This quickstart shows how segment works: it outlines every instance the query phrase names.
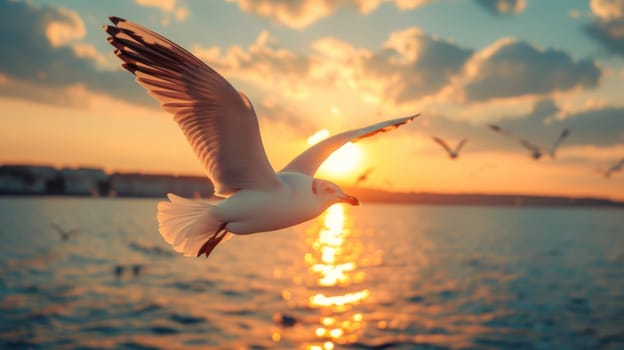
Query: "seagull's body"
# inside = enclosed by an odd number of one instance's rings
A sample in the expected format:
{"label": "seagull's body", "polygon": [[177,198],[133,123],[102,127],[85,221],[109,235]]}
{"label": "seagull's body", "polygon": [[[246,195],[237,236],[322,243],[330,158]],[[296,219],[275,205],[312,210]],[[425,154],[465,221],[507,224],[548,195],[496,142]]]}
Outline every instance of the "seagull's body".
{"label": "seagull's body", "polygon": [[[313,178],[300,173],[288,172],[281,172],[277,174],[280,183],[278,187],[270,191],[254,190],[241,190],[220,202],[213,211],[222,221],[227,222],[225,229],[229,232],[240,234],[247,234],[266,231],[271,231],[291,226],[313,218],[321,214],[324,209],[324,201],[328,199],[317,196],[311,191]],[[353,204],[358,204],[355,199],[345,198]],[[271,203],[261,207],[259,211],[258,203]],[[246,214],[241,217],[241,213]]]}
{"label": "seagull's body", "polygon": [[137,76],[135,80],[160,102],[163,109],[173,114],[196,154],[202,162],[215,189],[215,197],[205,200],[191,200],[168,194],[169,202],[159,202],[158,209],[159,230],[163,237],[177,251],[187,256],[209,255],[212,250],[228,233],[243,235],[286,228],[314,218],[332,204],[342,202],[357,206],[360,202],[331,182],[313,177],[317,169],[328,156],[347,142],[355,142],[363,138],[393,129],[414,119],[417,115],[381,122],[367,127],[343,132],[326,139],[309,148],[276,173],[270,164],[263,147],[256,114],[250,100],[214,70],[180,46],[144,27],[117,17],[109,17],[115,26],[105,26],[104,30],[111,35],[107,40],[116,47],[115,54],[124,62],[121,66]]}
{"label": "seagull's body", "polygon": [[560,145],[563,140],[568,137],[569,133],[569,129],[564,129],[562,132],[553,144],[550,150],[543,148],[517,136],[509,131],[504,129],[497,125],[489,124],[489,128],[494,131],[502,134],[516,141],[526,148],[530,151],[533,158],[537,160],[541,158],[544,154],[548,154],[552,159],[556,159],[556,151]]}
{"label": "seagull's body", "polygon": [[455,159],[459,156],[459,152],[463,146],[464,146],[467,141],[467,139],[462,139],[458,144],[455,149],[451,149],[451,148],[443,139],[436,137],[432,137],[434,141],[444,148],[447,153],[451,159]]}

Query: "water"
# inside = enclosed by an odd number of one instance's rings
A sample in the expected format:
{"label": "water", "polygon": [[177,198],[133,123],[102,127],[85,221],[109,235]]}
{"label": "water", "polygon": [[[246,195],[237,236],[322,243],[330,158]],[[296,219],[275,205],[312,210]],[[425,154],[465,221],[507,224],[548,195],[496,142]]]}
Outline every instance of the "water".
{"label": "water", "polygon": [[[218,246],[208,260],[175,256],[158,234],[155,213],[156,199],[30,198],[1,197],[0,208],[0,349],[260,349],[267,348],[328,350],[339,349],[624,349],[624,211],[613,209],[563,209],[440,207],[369,204],[359,207],[333,207],[317,220],[278,232],[234,238]],[[63,242],[51,225],[52,221],[67,230],[79,229],[80,233]]]}

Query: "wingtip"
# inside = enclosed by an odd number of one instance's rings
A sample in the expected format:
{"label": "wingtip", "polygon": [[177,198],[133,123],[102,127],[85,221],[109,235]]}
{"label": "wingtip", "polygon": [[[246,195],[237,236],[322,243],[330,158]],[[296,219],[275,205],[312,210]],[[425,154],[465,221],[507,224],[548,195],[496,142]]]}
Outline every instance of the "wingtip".
{"label": "wingtip", "polygon": [[123,62],[122,67],[131,73],[135,75],[136,75],[136,71],[138,70],[138,66],[136,64],[128,63],[124,63]]}
{"label": "wingtip", "polygon": [[116,25],[120,22],[126,22],[126,20],[122,18],[115,16],[109,16],[109,20],[114,24]]}
{"label": "wingtip", "polygon": [[117,27],[109,25],[105,25],[101,27],[103,28],[103,30],[110,35],[113,36],[120,33],[122,31]]}

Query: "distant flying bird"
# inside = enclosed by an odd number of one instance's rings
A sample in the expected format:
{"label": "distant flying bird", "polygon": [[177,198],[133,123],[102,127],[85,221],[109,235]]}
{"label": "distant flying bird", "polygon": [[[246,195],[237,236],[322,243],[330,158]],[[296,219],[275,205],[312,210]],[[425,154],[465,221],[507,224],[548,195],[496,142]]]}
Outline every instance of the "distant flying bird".
{"label": "distant flying bird", "polygon": [[440,138],[436,137],[432,137],[434,141],[444,148],[448,154],[451,159],[456,159],[458,156],[461,149],[465,144],[468,140],[466,139],[461,140],[454,150],[450,148],[448,144],[443,140]]}
{"label": "distant flying bird", "polygon": [[66,230],[61,227],[57,224],[53,222],[52,221],[51,226],[58,233],[60,237],[63,241],[67,241],[70,237],[74,236],[80,233],[81,232],[77,229]]}
{"label": "distant flying bird", "polygon": [[371,168],[366,169],[363,173],[358,176],[354,183],[354,186],[358,186],[359,184],[368,180],[368,177],[370,174],[375,169],[371,167]]}
{"label": "distant flying bird", "polygon": [[189,141],[193,149],[202,162],[215,190],[213,198],[206,200],[191,200],[168,194],[169,201],[158,203],[159,232],[175,250],[187,256],[208,255],[229,232],[242,235],[285,228],[314,218],[335,202],[343,202],[358,206],[358,199],[345,193],[335,183],[313,177],[317,169],[329,155],[349,141],[353,142],[396,128],[413,120],[417,115],[382,122],[366,127],[343,132],[313,145],[276,174],[269,162],[261,140],[257,116],[251,102],[246,95],[238,91],[223,77],[195,56],[171,41],[144,27],[117,17],[109,17],[114,25],[103,27],[110,36],[107,40],[116,48],[115,54],[124,62],[121,66],[136,76],[135,81],[146,89],[148,93],[160,102],[163,109],[171,113]]}
{"label": "distant flying bird", "polygon": [[553,144],[550,150],[547,150],[515,135],[499,126],[492,124],[488,124],[489,128],[520,143],[524,147],[531,151],[531,156],[536,160],[541,158],[543,154],[548,154],[552,159],[556,159],[556,151],[560,145],[563,140],[568,137],[569,133],[569,129],[564,129],[560,135],[557,139]]}
{"label": "distant flying bird", "polygon": [[624,157],[617,162],[613,164],[604,172],[604,176],[607,178],[609,178],[612,174],[617,172],[621,170],[624,166]]}

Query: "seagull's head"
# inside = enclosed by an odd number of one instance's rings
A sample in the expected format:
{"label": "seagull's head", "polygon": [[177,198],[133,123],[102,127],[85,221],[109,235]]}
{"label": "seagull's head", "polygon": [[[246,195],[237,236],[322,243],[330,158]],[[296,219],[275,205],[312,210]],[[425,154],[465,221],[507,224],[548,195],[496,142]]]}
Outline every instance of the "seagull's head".
{"label": "seagull's head", "polygon": [[312,184],[312,191],[315,197],[324,203],[330,205],[334,203],[344,202],[355,206],[360,205],[360,201],[357,198],[347,194],[337,185],[329,181],[315,178]]}

